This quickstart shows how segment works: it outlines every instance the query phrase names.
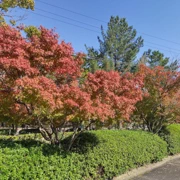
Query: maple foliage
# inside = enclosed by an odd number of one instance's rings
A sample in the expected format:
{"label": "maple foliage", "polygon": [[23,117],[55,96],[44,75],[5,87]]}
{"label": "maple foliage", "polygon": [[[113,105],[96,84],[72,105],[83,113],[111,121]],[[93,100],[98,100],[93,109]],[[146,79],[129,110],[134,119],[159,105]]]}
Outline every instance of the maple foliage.
{"label": "maple foliage", "polygon": [[131,114],[134,110],[135,108],[135,104],[142,99],[142,95],[141,87],[143,86],[143,82],[141,77],[139,76],[135,76],[129,73],[124,75],[120,75],[118,72],[112,71],[108,72],[104,71],[98,71],[93,74],[88,74],[87,80],[84,85],[84,87],[85,91],[89,93],[91,95],[91,99],[93,102],[92,106],[94,107],[95,117],[97,119],[103,121],[110,119],[124,120],[129,120],[129,118]]}
{"label": "maple foliage", "polygon": [[63,105],[63,114],[66,115],[66,120],[68,121],[81,122],[85,120],[87,120],[92,117],[93,111],[92,103],[91,99],[90,94],[89,94],[78,87],[74,86],[69,86],[65,85],[67,86],[62,87],[60,91],[61,95],[62,94],[61,98]]}
{"label": "maple foliage", "polygon": [[[44,117],[48,118],[52,120],[52,113],[58,118],[58,113],[62,120],[67,121],[81,122],[89,118],[93,110],[91,106],[92,103],[89,94],[83,91],[78,87],[71,85],[66,84],[59,87],[54,83],[54,81],[43,76],[39,77],[31,78],[26,77],[16,80],[16,86],[18,87],[17,91],[19,91],[16,96],[16,99],[29,105],[29,109],[32,114],[32,108],[34,115],[40,117]],[[58,122],[55,123],[58,124]]]}
{"label": "maple foliage", "polygon": [[27,47],[27,51],[29,55],[29,60],[31,64],[31,66],[38,69],[42,75],[52,75],[56,78],[57,82],[57,83],[61,83],[65,81],[65,83],[73,80],[80,76],[81,72],[81,66],[83,62],[82,60],[83,54],[79,53],[75,56],[73,56],[74,52],[74,51],[70,43],[66,43],[62,40],[59,44],[58,41],[59,36],[53,30],[49,30],[41,26],[39,29],[40,33],[40,36],[37,36],[37,35],[29,37],[29,42]]}
{"label": "maple foliage", "polygon": [[168,114],[169,114],[171,118],[171,122],[180,123],[180,92],[178,88],[178,91],[173,94],[173,96],[166,96],[164,99],[164,103],[166,107],[165,111],[167,115]]}
{"label": "maple foliage", "polygon": [[23,75],[30,75],[38,73],[37,69],[33,68],[30,63],[28,58],[28,54],[26,51],[27,42],[25,40],[21,35],[19,31],[7,25],[0,27],[0,63],[1,75],[7,76],[9,80],[10,79],[14,80],[21,77]]}
{"label": "maple foliage", "polygon": [[[62,111],[61,102],[62,93],[60,92],[61,86],[67,85],[71,85],[75,79],[77,79],[81,74],[82,69],[81,68],[83,54],[79,53],[74,57],[74,51],[71,45],[63,41],[59,42],[57,34],[53,30],[49,30],[42,27],[39,27],[40,35],[35,35],[25,39],[21,34],[20,29],[13,28],[7,25],[5,25],[0,27],[0,79],[1,113],[6,115],[4,106],[9,113],[11,109],[13,109],[14,115],[22,113],[19,112],[22,106],[26,109],[26,113],[34,119],[37,117],[43,121],[47,122],[53,119],[53,115],[57,114],[57,110]],[[13,116],[11,112],[9,118]]]}
{"label": "maple foliage", "polygon": [[[176,72],[168,71],[162,67],[158,66],[152,69],[149,68],[144,65],[141,65],[139,69],[139,73],[143,76],[144,80],[144,87],[143,89],[146,95],[144,96],[143,100],[137,103],[136,108],[137,108],[135,114],[138,118],[138,121],[141,121],[142,124],[147,127],[149,131],[156,133],[158,133],[161,129],[164,124],[167,123],[173,122],[176,118],[175,116],[176,112],[175,112],[179,106],[177,106],[179,103],[174,103],[176,102],[179,95],[180,81],[180,73]],[[176,108],[171,108],[176,104]]]}
{"label": "maple foliage", "polygon": [[[145,123],[150,120],[150,125],[152,117],[158,120],[163,117],[163,121],[173,113],[178,115],[178,111],[174,112],[172,106],[178,103],[176,97],[180,97],[178,89],[180,84],[180,78],[179,73],[175,72],[166,71],[161,67],[150,69],[142,65],[138,73],[132,75],[131,73],[121,74],[115,71],[97,71],[93,74],[89,73],[84,77],[82,77],[83,71],[82,67],[84,54],[80,53],[75,54],[71,44],[59,41],[59,37],[53,30],[49,30],[41,26],[38,29],[38,33],[32,34],[25,38],[21,34],[21,28],[16,29],[6,25],[0,27],[0,113],[7,122],[17,124],[29,123],[38,125],[40,131],[44,138],[54,144],[60,144],[67,124],[72,124],[74,132],[70,146],[81,131],[86,130],[94,122],[112,123],[113,119],[117,122],[124,121],[130,121],[133,113],[143,119]],[[79,127],[85,126],[78,132]],[[61,131],[61,137],[58,135]]]}
{"label": "maple foliage", "polygon": [[30,104],[34,107],[30,107],[35,111],[41,106],[43,106],[50,110],[51,109],[52,110],[56,108],[57,105],[58,107],[58,102],[56,102],[56,100],[58,96],[58,89],[56,85],[53,80],[47,78],[43,76],[39,76],[32,78],[26,76],[22,78],[17,80],[16,81],[17,92],[16,99],[27,104]]}
{"label": "maple foliage", "polygon": [[26,42],[21,36],[20,32],[14,28],[6,25],[4,26],[0,26],[0,93],[0,100],[1,108],[0,106],[1,117],[2,115],[4,120],[5,119],[7,123],[16,123],[23,119],[25,116],[24,109],[21,105],[17,104],[15,100],[14,101],[15,89],[15,80],[16,80],[21,77],[26,75],[31,76],[34,74],[37,74],[37,70],[30,66],[30,64],[27,58],[27,54],[25,50],[26,46]]}
{"label": "maple foliage", "polygon": [[47,75],[53,75],[57,79],[65,79],[72,80],[76,78],[81,75],[81,70],[82,60],[83,54],[79,53],[74,57],[73,56],[74,52],[72,46],[68,43],[61,41],[61,43],[58,43],[58,36],[53,30],[49,30],[42,27],[39,28],[40,32],[40,36],[35,35],[27,39],[23,38],[21,34],[18,30],[7,25],[0,27],[0,65],[1,69],[5,71],[10,76],[14,78],[18,78],[19,76],[26,75],[34,74]]}

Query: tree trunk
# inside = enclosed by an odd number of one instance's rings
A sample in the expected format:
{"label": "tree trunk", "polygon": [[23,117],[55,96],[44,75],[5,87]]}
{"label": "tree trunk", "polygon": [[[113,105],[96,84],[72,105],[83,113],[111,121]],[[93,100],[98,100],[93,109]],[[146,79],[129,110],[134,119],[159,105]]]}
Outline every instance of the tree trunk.
{"label": "tree trunk", "polygon": [[122,121],[119,121],[118,124],[118,129],[122,129],[123,128],[123,124]]}
{"label": "tree trunk", "polygon": [[10,125],[9,128],[8,134],[11,135],[12,131],[12,129]]}
{"label": "tree trunk", "polygon": [[114,65],[115,71],[118,71],[117,62],[116,58],[115,60],[114,58]]}
{"label": "tree trunk", "polygon": [[14,135],[16,136],[20,134],[19,133],[22,129],[23,128],[18,128],[18,125],[15,125],[15,131]]}
{"label": "tree trunk", "polygon": [[80,133],[76,134],[78,129],[77,127],[73,134],[71,138],[70,145],[69,143],[68,151],[70,151],[75,140],[78,136]]}

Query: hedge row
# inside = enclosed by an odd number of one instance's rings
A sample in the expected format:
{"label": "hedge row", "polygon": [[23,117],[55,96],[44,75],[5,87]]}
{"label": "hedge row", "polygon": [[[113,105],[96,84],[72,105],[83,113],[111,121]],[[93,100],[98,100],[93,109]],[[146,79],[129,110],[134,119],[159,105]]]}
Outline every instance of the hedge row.
{"label": "hedge row", "polygon": [[[159,161],[167,155],[167,146],[166,142],[156,135],[141,131],[128,131],[124,130],[120,131],[116,130],[103,130],[99,131],[92,131],[89,133],[82,134],[76,141],[70,153],[59,149],[48,144],[33,140],[28,136],[21,135],[19,140],[12,138],[8,139],[6,135],[0,138],[0,174],[1,180],[29,179],[44,180],[48,179],[69,180],[78,180],[85,179],[83,180],[98,179],[111,179],[115,176],[122,174],[131,169],[149,163]],[[64,140],[64,148],[68,140],[68,138]]]}
{"label": "hedge row", "polygon": [[175,154],[180,153],[180,124],[172,124],[170,125],[165,127],[160,135],[167,143],[168,145],[168,153],[171,155]]}

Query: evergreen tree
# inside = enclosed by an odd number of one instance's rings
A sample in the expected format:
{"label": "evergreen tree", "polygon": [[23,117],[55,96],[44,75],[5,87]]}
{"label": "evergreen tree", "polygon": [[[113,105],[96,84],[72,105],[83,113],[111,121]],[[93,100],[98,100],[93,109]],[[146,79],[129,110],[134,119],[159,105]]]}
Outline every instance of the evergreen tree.
{"label": "evergreen tree", "polygon": [[153,52],[150,48],[149,50],[143,53],[143,56],[142,56],[137,64],[139,65],[140,64],[145,64],[151,68],[153,68],[157,66],[161,66],[168,70],[175,71],[178,69],[178,60],[176,60],[170,63],[170,59],[169,57],[165,57],[164,54],[159,51],[154,50]]}
{"label": "evergreen tree", "polygon": [[102,69],[106,71],[110,71],[115,69],[114,66],[114,64],[112,60],[104,59],[102,65]]}
{"label": "evergreen tree", "polygon": [[164,54],[159,51],[153,51],[149,49],[146,53],[145,51],[145,55],[147,59],[147,63],[148,62],[150,68],[152,68],[156,66],[161,66],[166,67],[169,61],[169,58],[168,57],[164,57]]}
{"label": "evergreen tree", "polygon": [[87,50],[88,51],[87,56],[84,60],[84,64],[83,68],[88,71],[92,73],[93,73],[98,70],[102,68],[102,58],[97,50],[96,50],[92,47],[90,48],[85,45],[85,46]]}
{"label": "evergreen tree", "polygon": [[177,71],[179,67],[178,60],[176,60],[172,62],[168,67],[169,70],[173,71]]}
{"label": "evergreen tree", "polygon": [[[86,47],[87,51],[88,51],[88,55],[90,55],[93,57],[100,57],[104,59],[113,61],[114,66],[115,70],[117,70],[121,72],[125,72],[130,71],[133,65],[133,61],[134,61],[139,50],[143,45],[143,39],[140,37],[136,37],[137,33],[135,29],[134,30],[132,26],[129,26],[125,18],[119,18],[118,16],[114,17],[112,16],[108,24],[107,31],[105,32],[103,27],[101,25],[101,28],[102,40],[99,36],[98,39],[100,47],[98,51],[93,48],[94,47],[90,48]],[[100,64],[101,65],[104,63]]]}

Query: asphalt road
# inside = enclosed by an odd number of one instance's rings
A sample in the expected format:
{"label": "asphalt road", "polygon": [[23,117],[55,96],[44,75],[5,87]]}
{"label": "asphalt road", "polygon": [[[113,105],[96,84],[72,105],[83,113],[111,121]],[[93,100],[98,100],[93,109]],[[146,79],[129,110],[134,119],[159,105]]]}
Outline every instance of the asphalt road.
{"label": "asphalt road", "polygon": [[180,158],[177,159],[173,160],[172,160],[161,166],[151,171],[132,179],[133,180],[180,180]]}

